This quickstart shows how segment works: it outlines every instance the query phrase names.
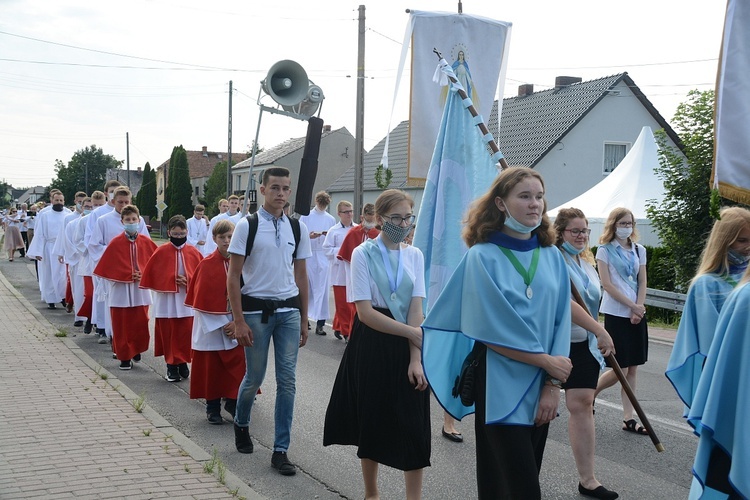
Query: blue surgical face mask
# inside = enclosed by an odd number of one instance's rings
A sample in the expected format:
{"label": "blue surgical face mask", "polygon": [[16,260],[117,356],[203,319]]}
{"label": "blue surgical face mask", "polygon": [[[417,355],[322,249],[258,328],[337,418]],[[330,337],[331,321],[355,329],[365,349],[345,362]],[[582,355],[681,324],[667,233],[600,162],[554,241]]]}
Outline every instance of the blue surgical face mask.
{"label": "blue surgical face mask", "polygon": [[576,255],[580,254],[583,250],[583,248],[578,249],[573,245],[567,241],[563,241],[562,245],[561,246],[565,251],[571,255]]}
{"label": "blue surgical face mask", "polygon": [[130,224],[123,224],[126,234],[132,237],[137,235],[139,230],[139,223],[132,223]]}
{"label": "blue surgical face mask", "polygon": [[540,226],[542,219],[540,215],[537,223],[533,226],[527,226],[521,223],[514,219],[506,205],[508,204],[504,204],[506,209],[505,212],[505,220],[504,225],[510,229],[516,232],[523,234],[528,234],[535,230],[536,228]]}
{"label": "blue surgical face mask", "polygon": [[730,248],[728,252],[727,258],[730,265],[737,266],[741,266],[748,263],[750,260],[750,255],[744,255]]}
{"label": "blue surgical face mask", "polygon": [[84,215],[87,215],[91,213],[93,211],[90,209],[84,209],[83,212]]}

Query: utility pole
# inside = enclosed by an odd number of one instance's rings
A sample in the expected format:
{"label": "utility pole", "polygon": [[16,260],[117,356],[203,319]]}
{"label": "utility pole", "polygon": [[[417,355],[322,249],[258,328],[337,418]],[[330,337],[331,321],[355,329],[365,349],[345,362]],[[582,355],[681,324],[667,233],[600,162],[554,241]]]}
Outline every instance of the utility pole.
{"label": "utility pole", "polygon": [[87,196],[90,196],[89,190],[88,175],[88,167],[87,162],[84,163],[85,177],[85,190],[87,194]]}
{"label": "utility pole", "polygon": [[130,189],[131,184],[130,183],[130,173],[129,152],[129,134],[130,133],[126,132],[126,158],[127,180],[127,185]]}
{"label": "utility pole", "polygon": [[232,178],[231,169],[232,161],[231,163],[232,155],[232,105],[233,83],[231,80],[229,83],[229,102],[228,125],[228,147],[227,170],[227,198],[232,194]]}
{"label": "utility pole", "polygon": [[358,34],[357,86],[356,109],[355,140],[355,168],[353,202],[355,215],[361,215],[363,206],[363,184],[364,162],[364,107],[365,61],[365,5],[360,5],[358,9],[359,13]]}

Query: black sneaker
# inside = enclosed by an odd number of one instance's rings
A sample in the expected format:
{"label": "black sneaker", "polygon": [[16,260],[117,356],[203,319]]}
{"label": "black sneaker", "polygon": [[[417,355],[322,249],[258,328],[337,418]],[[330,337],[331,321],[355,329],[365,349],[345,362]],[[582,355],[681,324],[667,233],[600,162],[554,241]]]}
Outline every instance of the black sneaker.
{"label": "black sneaker", "polygon": [[187,363],[183,363],[179,365],[177,365],[178,371],[179,374],[181,378],[188,378],[190,374],[190,371]]}
{"label": "black sneaker", "polygon": [[280,474],[286,476],[291,476],[296,474],[296,469],[294,465],[289,461],[286,452],[275,451],[272,455],[271,463],[273,468],[277,469]]}
{"label": "black sneaker", "polygon": [[87,319],[84,326],[83,332],[86,334],[90,334],[92,331],[92,324],[90,320],[91,319]]}
{"label": "black sneaker", "polygon": [[140,362],[141,360],[141,355],[140,353],[133,355],[133,361],[136,362]]}
{"label": "black sneaker", "polygon": [[315,334],[321,336],[325,336],[326,334],[325,330],[321,327],[316,327]]}
{"label": "black sneaker", "polygon": [[219,425],[223,424],[223,420],[220,414],[220,410],[218,410],[214,412],[207,413],[207,420],[209,424],[215,425]]}
{"label": "black sneaker", "polygon": [[178,369],[177,365],[171,365],[167,364],[167,373],[165,379],[169,382],[179,382],[181,379]]}
{"label": "black sneaker", "polygon": [[53,303],[48,303],[47,308],[51,310],[52,310],[56,309],[56,305]]}
{"label": "black sneaker", "polygon": [[234,426],[235,438],[235,443],[237,451],[241,453],[248,454],[253,453],[254,447],[249,434],[249,427],[240,427],[235,422]]}
{"label": "black sneaker", "polygon": [[84,324],[83,320],[78,320],[74,322],[73,326],[76,327],[80,327],[84,325]]}
{"label": "black sneaker", "polygon": [[340,332],[341,331],[336,330],[335,329],[333,333],[335,337],[336,338],[340,340],[343,338]]}
{"label": "black sneaker", "polygon": [[127,360],[125,361],[121,361],[120,364],[119,369],[122,370],[131,370],[133,366],[133,364],[131,360]]}
{"label": "black sneaker", "polygon": [[102,328],[102,333],[99,334],[99,337],[97,343],[100,344],[107,344],[107,338]]}

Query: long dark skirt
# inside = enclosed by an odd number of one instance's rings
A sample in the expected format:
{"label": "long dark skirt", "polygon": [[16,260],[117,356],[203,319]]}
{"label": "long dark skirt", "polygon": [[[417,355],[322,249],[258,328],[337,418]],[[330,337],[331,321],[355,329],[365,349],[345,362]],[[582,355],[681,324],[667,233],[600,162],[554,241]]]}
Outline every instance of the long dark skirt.
{"label": "long dark skirt", "polygon": [[[510,499],[539,500],[541,496],[539,477],[549,428],[549,424],[525,426],[519,425],[486,424],[486,355],[481,355],[475,372],[476,402],[475,424],[477,472],[477,491],[479,500]],[[494,393],[501,394],[503,388],[497,387]]]}
{"label": "long dark skirt", "polygon": [[[405,338],[379,332],[368,327],[355,316],[354,328],[340,365],[334,384],[325,419],[324,434],[324,446],[335,444],[358,446],[357,457],[367,459],[404,471],[420,469],[430,465],[431,443],[429,400],[429,390],[417,391],[408,379],[409,343]],[[382,313],[390,315],[390,311],[378,309]]]}
{"label": "long dark skirt", "polygon": [[604,321],[605,328],[612,338],[616,351],[615,357],[619,365],[623,368],[631,366],[637,366],[645,364],[648,358],[648,335],[647,322],[644,317],[639,324],[633,325],[628,318],[621,317],[605,314]]}

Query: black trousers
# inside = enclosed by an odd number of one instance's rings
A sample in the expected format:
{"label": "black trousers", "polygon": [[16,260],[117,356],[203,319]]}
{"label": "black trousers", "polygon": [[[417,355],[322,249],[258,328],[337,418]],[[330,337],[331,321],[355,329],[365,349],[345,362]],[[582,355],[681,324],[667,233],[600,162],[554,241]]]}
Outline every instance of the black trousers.
{"label": "black trousers", "polygon": [[[500,425],[485,424],[486,405],[485,400],[486,374],[486,358],[481,356],[476,371],[476,385],[477,389],[475,423],[478,497],[481,500],[519,499],[528,500],[541,499],[539,476],[549,425],[538,426]],[[502,397],[502,387],[490,388],[497,397]]]}
{"label": "black trousers", "polygon": [[712,488],[728,495],[730,500],[739,499],[741,498],[734,489],[729,481],[729,473],[731,469],[731,458],[727,453],[717,446],[711,451],[707,473],[705,486]]}
{"label": "black trousers", "polygon": [[19,249],[20,251],[20,255],[21,257],[25,257],[25,253],[28,248],[29,244],[28,240],[27,231],[22,231],[21,234],[22,240],[24,243],[25,247],[21,249]]}

